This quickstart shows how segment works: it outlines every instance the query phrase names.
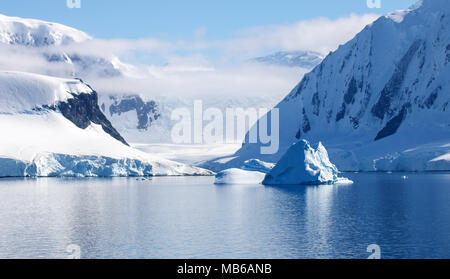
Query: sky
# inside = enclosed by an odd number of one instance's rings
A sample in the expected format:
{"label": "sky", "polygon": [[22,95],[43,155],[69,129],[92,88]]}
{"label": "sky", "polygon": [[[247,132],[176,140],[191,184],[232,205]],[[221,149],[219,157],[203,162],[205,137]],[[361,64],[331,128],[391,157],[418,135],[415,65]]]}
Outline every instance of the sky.
{"label": "sky", "polygon": [[367,0],[345,0],[341,1],[331,0],[247,0],[134,0],[121,1],[117,0],[81,0],[81,9],[68,9],[65,0],[15,0],[13,1],[2,1],[0,8],[0,13],[10,16],[28,17],[61,23],[84,31],[97,38],[118,38],[135,39],[153,37],[169,40],[186,40],[194,36],[203,35],[211,40],[222,40],[232,38],[239,30],[263,26],[292,24],[299,21],[323,17],[335,19],[353,14],[362,14],[373,13],[382,14],[399,9],[405,9],[417,0],[380,0],[381,8],[370,9],[367,5]]}

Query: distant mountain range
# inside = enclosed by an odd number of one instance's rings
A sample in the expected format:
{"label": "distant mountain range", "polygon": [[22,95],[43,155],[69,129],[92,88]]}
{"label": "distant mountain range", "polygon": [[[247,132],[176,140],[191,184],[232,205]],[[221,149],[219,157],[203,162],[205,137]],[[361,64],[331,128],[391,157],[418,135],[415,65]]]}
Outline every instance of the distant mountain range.
{"label": "distant mountain range", "polygon": [[270,65],[274,65],[290,67],[298,67],[311,70],[315,67],[320,64],[324,57],[322,54],[316,52],[310,51],[282,51],[269,55],[255,58],[250,60],[252,62],[261,63]]}

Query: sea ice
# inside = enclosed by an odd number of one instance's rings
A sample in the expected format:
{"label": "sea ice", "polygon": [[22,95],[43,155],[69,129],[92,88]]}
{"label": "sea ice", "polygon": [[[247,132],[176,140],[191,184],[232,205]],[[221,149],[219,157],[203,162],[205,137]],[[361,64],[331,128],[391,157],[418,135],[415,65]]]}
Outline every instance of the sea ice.
{"label": "sea ice", "polygon": [[232,169],[228,169],[218,173],[215,179],[215,184],[261,184],[261,181],[264,179],[265,173],[260,172],[256,171],[251,171],[234,168]]}

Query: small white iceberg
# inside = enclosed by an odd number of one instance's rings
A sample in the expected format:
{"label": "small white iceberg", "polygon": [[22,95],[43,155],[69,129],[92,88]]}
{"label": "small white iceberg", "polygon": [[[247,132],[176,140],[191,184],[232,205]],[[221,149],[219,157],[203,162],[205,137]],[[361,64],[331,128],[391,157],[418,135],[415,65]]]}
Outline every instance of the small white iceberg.
{"label": "small white iceberg", "polygon": [[320,141],[314,149],[307,140],[302,140],[290,147],[286,153],[270,172],[266,176],[262,183],[265,185],[310,185],[333,184],[349,184],[353,183],[351,180],[338,177],[339,172],[335,165],[330,162],[327,151]]}
{"label": "small white iceberg", "polygon": [[266,174],[261,172],[255,171],[251,171],[234,168],[232,169],[228,169],[220,172],[216,175],[215,180],[215,184],[239,184],[243,185],[254,184],[261,184]]}
{"label": "small white iceberg", "polygon": [[243,165],[242,169],[250,171],[256,171],[264,173],[268,173],[272,170],[275,165],[275,164],[262,161],[258,159],[251,159],[244,162],[244,167]]}

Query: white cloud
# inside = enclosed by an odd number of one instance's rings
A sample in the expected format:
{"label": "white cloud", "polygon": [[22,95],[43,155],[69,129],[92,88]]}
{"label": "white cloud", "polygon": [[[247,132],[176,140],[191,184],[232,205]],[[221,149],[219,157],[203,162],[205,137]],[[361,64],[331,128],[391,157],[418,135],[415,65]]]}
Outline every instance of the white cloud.
{"label": "white cloud", "polygon": [[[292,24],[263,26],[241,30],[237,32],[234,38],[222,40],[207,40],[206,35],[206,27],[201,27],[193,31],[193,40],[187,40],[169,41],[152,38],[135,40],[119,39],[106,40],[102,39],[96,39],[78,44],[69,45],[64,47],[64,51],[105,57],[113,55],[125,55],[130,52],[137,51],[153,53],[167,58],[181,52],[191,54],[213,50],[220,55],[225,56],[224,61],[233,56],[233,61],[237,58],[246,58],[250,56],[277,50],[310,50],[326,54],[352,38],[368,24],[372,23],[380,15],[372,14],[357,15],[353,14],[348,16],[332,20],[327,18],[319,18],[301,21]],[[218,60],[224,57],[214,57]]]}
{"label": "white cloud", "polygon": [[[204,38],[205,30],[195,31],[196,39],[191,42],[176,42],[171,44],[170,49],[174,50],[193,51],[190,55],[180,56],[169,53],[167,57],[168,64],[162,67],[154,66],[148,67],[142,66],[139,72],[147,72],[150,76],[128,82],[119,79],[114,81],[97,81],[101,89],[108,92],[118,92],[132,88],[136,92],[152,95],[162,95],[166,94],[208,96],[212,95],[223,96],[239,96],[244,94],[250,96],[267,96],[271,98],[281,98],[289,92],[301,79],[306,72],[306,69],[278,67],[263,65],[242,63],[251,56],[271,49],[282,50],[312,50],[325,53],[335,49],[352,38],[368,24],[372,23],[379,16],[372,14],[365,15],[352,15],[334,20],[323,18],[297,22],[296,24],[259,27],[240,31],[235,39],[220,41],[209,41]],[[199,53],[211,49],[223,49],[222,58],[218,60],[223,63],[215,63]],[[237,59],[241,63],[227,63],[225,62]]]}
{"label": "white cloud", "polygon": [[310,20],[300,21],[294,24],[266,26],[242,30],[237,38],[226,42],[227,48],[236,51],[253,51],[266,48],[272,48],[286,50],[310,50],[325,53],[334,50],[341,44],[343,44],[351,39],[367,25],[371,23],[379,17],[379,15],[373,14],[357,15],[353,14],[347,17],[344,17],[333,20],[326,18],[318,18]]}
{"label": "white cloud", "polygon": [[50,63],[45,59],[43,50],[36,48],[29,48],[21,46],[12,46],[4,44],[0,44],[0,52],[2,56],[0,60],[0,70],[7,71],[18,71],[35,73],[56,76],[64,76],[69,75],[72,70],[67,64],[59,63]]}
{"label": "white cloud", "polygon": [[[223,96],[227,98],[242,96],[254,96],[280,99],[289,92],[306,72],[304,69],[261,65],[257,64],[244,64],[237,66],[221,66],[211,67],[186,64],[184,60],[181,64],[171,64],[163,67],[153,66],[142,66],[137,69],[141,74],[138,78],[130,76],[104,79],[94,78],[88,81],[92,83],[99,92],[114,93],[122,93],[124,92],[152,96],[177,96],[181,98],[185,96],[202,98],[204,97]],[[148,73],[143,76],[142,73]]]}
{"label": "white cloud", "polygon": [[204,56],[196,54],[198,55],[186,56],[174,56],[168,57],[168,61],[167,65],[162,68],[164,72],[209,72],[215,70],[212,64]]}
{"label": "white cloud", "polygon": [[68,53],[76,53],[80,55],[94,56],[107,58],[112,56],[125,54],[134,51],[143,51],[153,53],[167,54],[174,50],[174,44],[172,43],[152,38],[145,39],[132,40],[126,39],[95,39],[63,46],[54,46],[48,47],[48,51],[60,51]]}

